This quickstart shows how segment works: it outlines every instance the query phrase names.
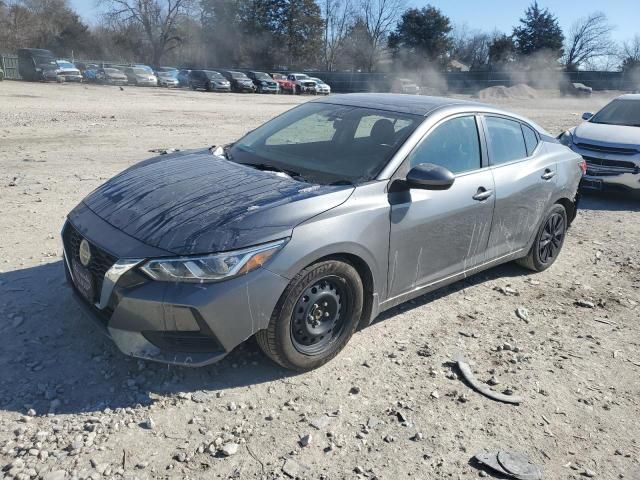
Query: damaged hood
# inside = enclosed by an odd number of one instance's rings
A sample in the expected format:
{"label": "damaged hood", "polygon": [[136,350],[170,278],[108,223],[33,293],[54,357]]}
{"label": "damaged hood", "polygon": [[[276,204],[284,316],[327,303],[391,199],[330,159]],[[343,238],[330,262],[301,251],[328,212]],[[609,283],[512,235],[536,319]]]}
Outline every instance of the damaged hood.
{"label": "damaged hood", "polygon": [[241,248],[289,236],[296,225],[344,202],[353,191],[353,186],[325,186],[300,182],[271,172],[258,170],[214,156],[207,150],[162,155],[137,164],[114,177],[91,193],[83,202],[93,212],[111,225],[146,244],[179,255],[204,254]]}
{"label": "damaged hood", "polygon": [[640,127],[600,124],[590,122],[586,122],[576,127],[573,133],[574,137],[574,143],[583,143],[595,142],[599,144],[610,146],[623,146],[631,148],[637,147],[640,151]]}

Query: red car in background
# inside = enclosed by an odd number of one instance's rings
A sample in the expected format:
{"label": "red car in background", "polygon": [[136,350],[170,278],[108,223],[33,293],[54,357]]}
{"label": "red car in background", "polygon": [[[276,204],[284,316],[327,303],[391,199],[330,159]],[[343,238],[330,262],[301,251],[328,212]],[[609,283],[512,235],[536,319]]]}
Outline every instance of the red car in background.
{"label": "red car in background", "polygon": [[279,84],[280,90],[284,93],[288,93],[293,94],[295,91],[295,86],[293,82],[287,79],[286,75],[278,73],[270,73],[271,77]]}

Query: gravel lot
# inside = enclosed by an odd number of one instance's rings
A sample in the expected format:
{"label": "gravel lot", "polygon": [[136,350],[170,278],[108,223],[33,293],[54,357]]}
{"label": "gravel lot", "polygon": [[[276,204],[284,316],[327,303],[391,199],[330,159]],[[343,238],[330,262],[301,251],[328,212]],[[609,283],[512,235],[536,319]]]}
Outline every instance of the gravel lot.
{"label": "gravel lot", "polygon": [[[0,478],[61,480],[67,478],[374,478],[461,479],[478,477],[479,471],[468,462],[479,451],[513,450],[525,452],[544,469],[547,479],[615,478],[640,479],[640,289],[640,201],[587,195],[557,263],[543,274],[531,274],[513,265],[501,266],[387,312],[374,325],[356,334],[341,356],[317,371],[295,376],[269,363],[251,339],[219,364],[200,369],[175,368],[126,358],[85,319],[64,284],[59,233],[66,213],[96,186],[157,148],[191,148],[227,142],[308,98],[205,93],[124,87],[0,82],[0,336]],[[553,134],[578,122],[582,111],[593,111],[617,94],[609,91],[587,100],[562,99],[550,94],[535,100],[504,100],[499,103],[540,123]],[[520,406],[497,403],[476,393],[459,380],[449,363],[457,353],[471,360],[477,379],[494,383],[497,391],[509,389],[526,399]],[[528,311],[526,322],[514,314],[520,306]]]}

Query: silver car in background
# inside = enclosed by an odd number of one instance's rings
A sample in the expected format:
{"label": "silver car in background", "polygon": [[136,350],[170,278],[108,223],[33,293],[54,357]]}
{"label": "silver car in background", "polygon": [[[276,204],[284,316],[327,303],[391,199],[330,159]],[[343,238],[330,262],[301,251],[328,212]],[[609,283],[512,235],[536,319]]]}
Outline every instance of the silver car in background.
{"label": "silver car in background", "polygon": [[601,191],[602,190],[628,192],[640,197],[640,94],[628,94],[616,98],[595,114],[589,113],[583,114],[584,123],[563,133],[559,138],[561,142],[583,157],[587,165],[587,172],[582,184],[583,189]]}
{"label": "silver car in background", "polygon": [[124,353],[137,357],[184,365],[202,365],[219,360],[252,335],[272,360],[289,369],[306,370],[318,367],[337,355],[358,328],[369,325],[380,313],[413,298],[512,259],[535,271],[545,270],[557,260],[577,207],[576,194],[584,161],[528,119],[488,105],[444,98],[383,94],[334,95],[299,105],[225,146],[163,155],[134,165],[97,188],[70,213],[62,232],[66,275],[77,299]]}
{"label": "silver car in background", "polygon": [[310,80],[316,82],[316,93],[320,95],[329,95],[331,92],[331,88],[329,85],[319,78],[315,77],[310,77]]}

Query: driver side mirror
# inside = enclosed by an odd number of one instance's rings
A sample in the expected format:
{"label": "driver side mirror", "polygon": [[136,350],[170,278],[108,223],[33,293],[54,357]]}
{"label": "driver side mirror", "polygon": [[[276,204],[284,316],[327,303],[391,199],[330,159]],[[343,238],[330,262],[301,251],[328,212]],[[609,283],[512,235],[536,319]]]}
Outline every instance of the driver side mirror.
{"label": "driver side mirror", "polygon": [[590,120],[593,116],[594,114],[590,112],[586,112],[582,114],[582,119],[586,121]]}
{"label": "driver side mirror", "polygon": [[454,174],[449,170],[441,166],[429,163],[422,163],[412,168],[408,173],[406,177],[406,183],[411,188],[431,190],[447,190],[452,186],[455,180]]}

